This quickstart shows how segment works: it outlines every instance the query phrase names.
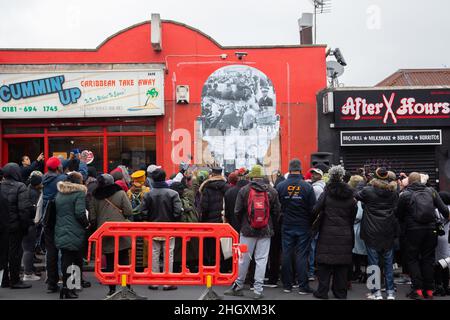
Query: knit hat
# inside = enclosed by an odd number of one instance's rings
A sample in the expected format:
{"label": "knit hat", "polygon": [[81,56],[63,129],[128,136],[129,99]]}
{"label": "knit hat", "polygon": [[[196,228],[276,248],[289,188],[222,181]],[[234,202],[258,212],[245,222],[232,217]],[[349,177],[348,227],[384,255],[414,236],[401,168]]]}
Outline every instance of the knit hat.
{"label": "knit hat", "polygon": [[251,178],[263,178],[264,176],[263,167],[259,165],[254,165],[251,170],[249,174],[247,175]]}
{"label": "knit hat", "polygon": [[238,176],[244,176],[248,174],[249,172],[246,168],[242,167],[238,169],[237,172]]}
{"label": "knit hat", "polygon": [[228,181],[231,185],[235,185],[237,183],[238,179],[238,175],[237,171],[230,173],[228,177]]}
{"label": "knit hat", "polygon": [[290,172],[295,171],[301,171],[301,161],[299,159],[295,158],[296,159],[292,159],[289,163],[289,170]]}
{"label": "knit hat", "polygon": [[30,185],[35,187],[41,184],[42,182],[42,177],[38,175],[35,174],[35,175],[30,176]]}
{"label": "knit hat", "polygon": [[345,174],[345,172],[344,168],[340,165],[336,166],[333,166],[329,169],[329,173],[328,171],[330,181],[341,182]]}
{"label": "knit hat", "polygon": [[111,173],[111,174],[114,179],[114,181],[122,180],[123,178],[123,174],[121,170],[119,169],[117,170],[113,170]]}
{"label": "knit hat", "polygon": [[384,167],[380,167],[376,169],[375,174],[375,178],[382,180],[387,180],[389,178],[389,174],[386,168]]}
{"label": "knit hat", "polygon": [[53,170],[53,171],[57,169],[61,164],[61,161],[56,157],[50,157],[47,161],[46,165],[48,169]]}
{"label": "knit hat", "polygon": [[205,170],[200,170],[200,172],[199,170],[197,174],[197,178],[199,182],[200,183],[201,183],[206,180],[207,180],[209,176],[209,172]]}
{"label": "knit hat", "polygon": [[104,186],[113,185],[114,183],[114,178],[109,174],[101,174],[97,179],[99,186]]}

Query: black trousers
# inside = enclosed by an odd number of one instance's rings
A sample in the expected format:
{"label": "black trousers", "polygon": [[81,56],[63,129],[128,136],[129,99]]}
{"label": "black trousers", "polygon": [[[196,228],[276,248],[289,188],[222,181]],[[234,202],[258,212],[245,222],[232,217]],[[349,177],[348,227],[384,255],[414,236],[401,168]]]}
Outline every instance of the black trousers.
{"label": "black trousers", "polygon": [[436,265],[435,268],[435,274],[434,272],[435,277],[435,281],[436,287],[440,287],[447,288],[449,287],[449,279],[450,275],[449,272],[449,268],[447,268],[443,269],[440,265]]}
{"label": "black trousers", "polygon": [[399,239],[400,249],[400,261],[402,268],[402,273],[405,274],[409,274],[408,263],[408,257],[407,253],[408,243],[406,235],[401,235]]}
{"label": "black trousers", "polygon": [[20,272],[21,264],[23,253],[22,245],[23,233],[19,231],[15,232],[9,232],[3,241],[7,241],[8,246],[5,246],[8,264],[5,268],[2,283],[6,285],[8,284],[12,286],[20,282]]}
{"label": "black trousers", "polygon": [[435,249],[437,245],[437,236],[433,229],[424,229],[422,230],[408,230],[406,235],[408,244],[407,245],[407,251],[408,267],[411,278],[413,288],[416,290],[420,289],[425,290],[434,290],[434,275],[435,253]]}
{"label": "black trousers", "polygon": [[[129,251],[130,250],[126,249],[124,250],[120,250],[118,254],[118,261],[120,265],[128,265],[129,263]],[[114,270],[114,253],[107,253],[109,254],[105,254],[106,260],[106,266],[105,271],[108,272],[113,272]],[[115,290],[116,286],[114,285],[109,285],[110,290]]]}
{"label": "black trousers", "polygon": [[73,251],[62,249],[61,252],[61,263],[63,278],[63,288],[67,287],[67,281],[69,277],[72,274],[67,272],[69,267],[69,266],[74,265],[78,266],[80,271],[79,278],[80,276],[80,281],[81,283],[82,275],[81,273],[82,269],[82,255],[80,251]]}
{"label": "black trousers", "polygon": [[45,243],[46,253],[46,259],[47,281],[47,286],[56,286],[59,280],[58,267],[58,254],[59,250],[56,248],[54,238],[54,228],[44,228]]}
{"label": "black trousers", "polygon": [[269,284],[277,284],[280,276],[281,254],[282,247],[281,238],[281,229],[277,227],[274,231],[274,235],[271,239],[269,255],[268,273],[267,274]]}
{"label": "black trousers", "polygon": [[328,292],[330,288],[330,282],[332,276],[333,278],[332,287],[332,291],[334,295],[337,299],[347,299],[347,289],[348,273],[349,265],[336,265],[318,264],[318,269],[317,273],[319,284],[317,291],[317,295],[324,297],[328,297]]}

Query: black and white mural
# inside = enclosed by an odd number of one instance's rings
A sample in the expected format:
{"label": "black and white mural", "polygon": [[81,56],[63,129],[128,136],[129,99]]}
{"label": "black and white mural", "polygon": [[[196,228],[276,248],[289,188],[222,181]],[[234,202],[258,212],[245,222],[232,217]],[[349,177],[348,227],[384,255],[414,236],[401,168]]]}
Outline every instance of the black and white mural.
{"label": "black and white mural", "polygon": [[201,124],[200,132],[203,142],[207,142],[207,146],[211,157],[215,163],[224,167],[226,171],[231,172],[236,168],[245,167],[249,169],[256,163],[268,167],[267,155],[273,139],[278,138],[279,126],[279,117],[276,113],[276,95],[272,81],[258,69],[249,66],[239,65],[231,65],[219,69],[210,75],[203,87],[201,105],[202,114],[199,120]]}

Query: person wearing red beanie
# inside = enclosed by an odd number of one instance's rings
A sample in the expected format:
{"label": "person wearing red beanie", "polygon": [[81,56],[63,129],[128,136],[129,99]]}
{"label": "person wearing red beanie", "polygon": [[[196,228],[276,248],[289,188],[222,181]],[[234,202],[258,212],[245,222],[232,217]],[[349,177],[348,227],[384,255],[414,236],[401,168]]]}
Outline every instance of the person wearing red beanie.
{"label": "person wearing red beanie", "polygon": [[48,159],[46,163],[47,168],[53,171],[57,171],[56,170],[61,164],[61,162],[59,158],[53,156]]}

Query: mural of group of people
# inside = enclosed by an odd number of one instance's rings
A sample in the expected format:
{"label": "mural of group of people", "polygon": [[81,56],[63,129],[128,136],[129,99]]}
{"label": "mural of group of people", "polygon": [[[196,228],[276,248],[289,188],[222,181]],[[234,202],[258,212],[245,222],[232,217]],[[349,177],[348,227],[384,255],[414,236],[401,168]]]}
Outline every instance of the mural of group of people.
{"label": "mural of group of people", "polygon": [[200,118],[202,139],[208,142],[208,146],[215,163],[225,166],[225,170],[230,171],[243,166],[250,167],[256,164],[264,165],[264,160],[271,142],[274,138],[278,137],[279,127],[279,117],[276,113],[276,96],[272,81],[262,72],[250,66],[238,65],[233,65],[218,69],[208,78],[203,88],[201,104],[202,114]]}

